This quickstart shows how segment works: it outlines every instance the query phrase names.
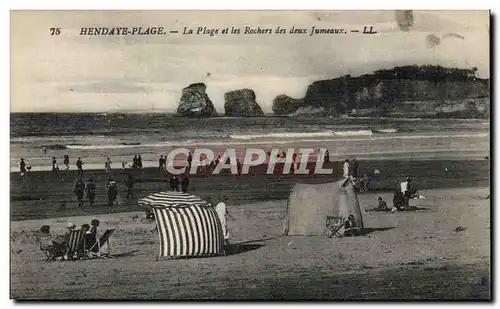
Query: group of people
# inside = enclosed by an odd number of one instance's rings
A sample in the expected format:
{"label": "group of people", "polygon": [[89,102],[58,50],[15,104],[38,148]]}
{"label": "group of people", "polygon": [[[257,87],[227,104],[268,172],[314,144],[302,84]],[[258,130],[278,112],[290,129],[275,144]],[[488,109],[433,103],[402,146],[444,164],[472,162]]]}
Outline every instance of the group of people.
{"label": "group of people", "polygon": [[[88,182],[84,183],[82,178],[79,178],[75,185],[74,192],[77,198],[78,202],[78,207],[83,207],[84,201],[84,196],[86,195],[88,200],[91,207],[95,204],[96,190],[96,185],[92,178],[89,178]],[[116,181],[110,176],[106,185],[106,191],[108,203],[108,206],[111,207],[118,204],[117,200],[118,194],[118,185]],[[126,198],[133,198],[133,189],[135,181],[132,175],[128,175],[126,179],[123,182],[127,189]]]}
{"label": "group of people", "polygon": [[405,181],[401,182],[398,189],[394,191],[393,202],[393,206],[388,206],[387,202],[383,200],[381,196],[378,197],[378,206],[370,209],[365,209],[365,211],[379,211],[384,212],[388,211],[390,212],[408,210],[410,206],[409,200],[414,197],[418,197],[418,191],[417,187],[411,179],[410,177],[407,177]]}
{"label": "group of people", "polygon": [[72,252],[69,246],[70,234],[74,231],[78,229],[75,223],[68,222],[66,226],[67,232],[63,235],[57,235],[51,232],[49,225],[44,225],[40,228],[40,232],[38,240],[41,250],[55,257],[61,257],[65,260],[71,260],[75,254],[79,255],[89,251],[96,252],[100,249],[95,245],[99,236],[99,230],[98,228],[100,223],[98,219],[93,219],[90,224],[90,225],[86,223],[81,225],[79,229],[83,230],[85,234],[84,238],[84,242],[82,242],[76,252]]}
{"label": "group of people", "polygon": [[188,192],[189,184],[190,184],[189,175],[188,173],[185,173],[181,180],[179,177],[175,175],[171,175],[169,182],[169,186],[172,191],[178,191],[186,193]]}

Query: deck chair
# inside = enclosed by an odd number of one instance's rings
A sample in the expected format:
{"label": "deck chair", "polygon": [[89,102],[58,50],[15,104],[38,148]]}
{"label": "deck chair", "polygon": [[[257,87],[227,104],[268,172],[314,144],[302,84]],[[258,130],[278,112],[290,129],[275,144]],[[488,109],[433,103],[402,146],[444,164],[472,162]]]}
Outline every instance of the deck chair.
{"label": "deck chair", "polygon": [[87,257],[90,258],[96,257],[100,258],[104,258],[107,257],[102,254],[101,249],[106,242],[108,247],[108,252],[110,251],[109,240],[110,236],[112,235],[115,230],[116,229],[107,229],[104,233],[95,243],[90,245],[89,249],[87,251]]}
{"label": "deck chair", "polygon": [[65,238],[66,249],[68,254],[68,259],[74,259],[75,257],[78,259],[82,257],[84,252],[82,252],[81,248],[83,247],[82,244],[84,241],[85,232],[82,230],[75,230],[68,233]]}
{"label": "deck chair", "polygon": [[344,221],[346,220],[342,217],[331,216],[327,216],[326,221],[326,226],[329,232],[329,236],[327,237],[331,238],[334,236],[342,237],[342,235],[339,231],[344,225]]}

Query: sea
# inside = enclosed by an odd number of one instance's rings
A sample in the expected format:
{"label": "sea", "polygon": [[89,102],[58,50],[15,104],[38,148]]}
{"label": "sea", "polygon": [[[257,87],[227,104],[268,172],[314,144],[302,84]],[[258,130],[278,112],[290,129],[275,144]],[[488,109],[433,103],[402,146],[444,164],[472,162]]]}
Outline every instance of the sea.
{"label": "sea", "polygon": [[366,117],[362,118],[343,117],[339,118],[304,118],[276,117],[240,118],[236,117],[186,118],[170,114],[123,114],[105,113],[95,114],[43,113],[21,114],[11,113],[10,118],[10,159],[11,171],[18,171],[19,159],[24,158],[33,170],[51,170],[53,156],[57,159],[61,168],[63,155],[69,155],[72,167],[77,158],[81,157],[87,169],[103,169],[105,158],[110,157],[116,167],[129,166],[133,156],[141,154],[144,166],[157,166],[159,155],[167,155],[170,150],[178,147],[220,149],[227,147],[244,148],[270,147],[276,145],[286,148],[292,146],[324,147],[325,145],[334,148],[328,151],[334,156],[345,156],[375,154],[380,156],[401,153],[460,153],[474,152],[474,155],[479,156],[489,153],[490,123],[488,119],[439,119]]}

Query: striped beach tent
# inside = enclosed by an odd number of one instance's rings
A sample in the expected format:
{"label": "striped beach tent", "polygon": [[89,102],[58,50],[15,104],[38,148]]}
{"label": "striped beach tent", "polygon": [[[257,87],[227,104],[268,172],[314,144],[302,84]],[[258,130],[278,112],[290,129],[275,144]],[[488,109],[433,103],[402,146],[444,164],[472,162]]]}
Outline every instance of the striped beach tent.
{"label": "striped beach tent", "polygon": [[201,198],[187,193],[172,191],[170,192],[162,192],[153,194],[138,201],[139,205],[145,207],[151,207],[154,213],[160,242],[160,250],[158,258],[195,257],[204,256],[212,256],[222,254],[224,249],[224,237],[221,223],[214,208]]}

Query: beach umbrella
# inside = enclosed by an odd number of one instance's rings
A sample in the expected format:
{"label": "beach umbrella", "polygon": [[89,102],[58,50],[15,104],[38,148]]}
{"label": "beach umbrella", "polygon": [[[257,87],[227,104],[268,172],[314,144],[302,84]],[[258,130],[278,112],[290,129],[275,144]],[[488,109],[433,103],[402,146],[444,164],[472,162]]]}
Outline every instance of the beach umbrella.
{"label": "beach umbrella", "polygon": [[170,192],[161,192],[139,199],[138,204],[142,207],[151,207],[154,214],[159,237],[160,247],[158,258],[196,257],[221,255],[224,251],[224,238],[222,225],[214,208],[201,198],[197,196],[181,192],[172,191]]}
{"label": "beach umbrella", "polygon": [[139,199],[138,202],[139,206],[146,207],[158,206],[167,207],[179,207],[191,205],[205,205],[208,203],[206,201],[197,196],[186,193],[174,191],[163,192],[155,193],[149,196]]}

